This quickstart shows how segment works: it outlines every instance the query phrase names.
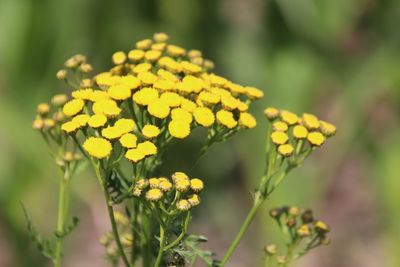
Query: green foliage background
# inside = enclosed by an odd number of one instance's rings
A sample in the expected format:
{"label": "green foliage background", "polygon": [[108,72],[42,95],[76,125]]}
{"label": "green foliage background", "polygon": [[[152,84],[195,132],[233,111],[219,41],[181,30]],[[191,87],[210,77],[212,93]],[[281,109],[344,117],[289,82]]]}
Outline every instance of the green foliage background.
{"label": "green foliage background", "polygon": [[[20,203],[24,202],[41,230],[50,235],[55,223],[57,172],[39,135],[30,128],[37,103],[48,100],[51,95],[67,89],[53,77],[66,58],[76,53],[86,53],[98,72],[110,66],[110,56],[115,50],[130,50],[136,41],[151,36],[153,32],[164,31],[170,35],[173,42],[188,48],[197,48],[216,62],[216,72],[237,82],[262,88],[266,96],[252,108],[260,121],[257,129],[240,133],[227,143],[216,147],[201,161],[194,171],[197,176],[206,178],[207,187],[192,230],[209,236],[209,247],[222,254],[238,227],[251,201],[250,193],[262,171],[265,122],[261,111],[267,104],[300,112],[309,111],[338,125],[338,135],[332,139],[299,170],[295,171],[275,194],[268,206],[290,204],[314,208],[333,228],[332,245],[317,251],[308,258],[299,262],[299,266],[400,266],[398,248],[400,244],[400,163],[400,1],[394,0],[195,0],[100,1],[90,0],[0,0],[0,266],[43,266],[48,264],[34,249],[28,239]],[[67,241],[66,266],[101,266],[101,247],[95,242],[102,230],[107,228],[98,187],[90,172],[83,172],[73,183],[73,213],[83,218],[80,232]],[[263,244],[277,239],[276,228],[268,218],[266,207],[240,247],[231,266],[259,266]],[[187,169],[201,142],[201,132],[187,143],[176,146],[171,152],[165,171]],[[85,263],[82,254],[87,246],[100,247],[87,255]],[[103,226],[95,231],[90,225]]]}

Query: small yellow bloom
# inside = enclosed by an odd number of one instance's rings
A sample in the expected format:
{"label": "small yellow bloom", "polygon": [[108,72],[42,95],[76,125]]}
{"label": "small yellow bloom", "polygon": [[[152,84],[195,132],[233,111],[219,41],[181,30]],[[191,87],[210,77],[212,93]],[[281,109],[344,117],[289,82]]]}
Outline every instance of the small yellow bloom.
{"label": "small yellow bloom", "polygon": [[141,85],[141,83],[140,79],[134,76],[129,74],[130,75],[123,76],[121,77],[120,84],[126,86],[131,90],[136,89]]}
{"label": "small yellow bloom", "polygon": [[104,137],[110,140],[113,140],[118,139],[124,134],[121,130],[114,126],[109,126],[106,128],[102,129],[101,134]]}
{"label": "small yellow bloom", "polygon": [[336,127],[334,125],[327,122],[321,120],[320,123],[320,129],[323,134],[329,137],[335,135],[336,131]]}
{"label": "small yellow bloom", "polygon": [[146,141],[139,144],[138,143],[137,149],[142,152],[145,156],[151,156],[157,154],[157,147],[153,143],[149,141]]}
{"label": "small yellow bloom", "polygon": [[89,138],[85,140],[84,144],[82,145],[85,150],[93,157],[101,159],[109,156],[111,152],[112,148],[112,147],[111,143],[107,140],[99,137],[89,137]]}
{"label": "small yellow bloom", "polygon": [[253,115],[247,112],[241,112],[239,118],[239,124],[243,127],[248,128],[252,128],[256,127],[257,123],[256,120]]}
{"label": "small yellow bloom", "polygon": [[127,57],[125,53],[122,51],[117,51],[119,52],[115,52],[112,56],[112,60],[114,64],[118,65],[122,64],[126,61]]}
{"label": "small yellow bloom", "polygon": [[203,89],[204,85],[203,81],[201,79],[191,75],[186,75],[182,80],[181,86],[182,84],[181,90],[184,92],[193,92],[198,93]]}
{"label": "small yellow bloom", "polygon": [[90,118],[89,115],[84,114],[80,114],[78,115],[73,118],[72,117],[72,121],[78,124],[80,126],[78,127],[83,127],[87,125],[89,118]]}
{"label": "small yellow bloom", "polygon": [[37,107],[37,112],[38,114],[44,116],[42,115],[47,115],[50,111],[50,106],[46,103],[40,103]]}
{"label": "small yellow bloom", "polygon": [[150,189],[146,194],[146,198],[151,201],[156,201],[160,200],[163,196],[164,195],[162,191],[160,189],[156,188],[152,189]]}
{"label": "small yellow bloom", "polygon": [[131,132],[136,128],[136,126],[135,122],[131,119],[129,119],[121,118],[115,122],[114,127],[116,128],[123,134]]}
{"label": "small yellow bloom", "polygon": [[187,61],[182,61],[181,64],[182,68],[184,72],[190,74],[194,74],[198,73],[202,71],[202,68],[197,65],[194,64]]}
{"label": "small yellow bloom", "polygon": [[75,115],[81,112],[84,106],[84,101],[80,99],[73,99],[66,103],[63,107],[63,111],[66,116],[70,117]]}
{"label": "small yellow bloom", "polygon": [[143,72],[147,72],[151,70],[152,66],[151,64],[147,63],[142,63],[137,65],[133,68],[133,72],[137,74],[139,74]]}
{"label": "small yellow bloom", "polygon": [[119,211],[114,211],[113,214],[114,212],[114,217],[117,223],[121,224],[125,226],[128,226],[129,224],[129,220],[124,214]]}
{"label": "small yellow bloom", "polygon": [[167,45],[166,43],[154,43],[156,44],[152,44],[151,49],[151,50],[164,51]]}
{"label": "small yellow bloom", "polygon": [[288,144],[282,144],[284,145],[279,145],[278,149],[278,153],[282,155],[287,157],[292,155],[294,151],[294,149],[292,145]]}
{"label": "small yellow bloom", "polygon": [[245,87],[246,92],[247,96],[251,99],[258,99],[263,97],[264,95],[263,91],[260,90],[260,89],[253,87]]}
{"label": "small yellow bloom", "polygon": [[204,91],[202,91],[198,96],[198,100],[199,100],[207,105],[214,105],[220,102],[221,98],[219,95],[214,94],[210,92]]}
{"label": "small yellow bloom", "polygon": [[109,96],[106,91],[95,90],[95,92],[94,90],[91,96],[91,101],[96,102],[104,100],[111,100]]}
{"label": "small yellow bloom", "polygon": [[157,90],[156,89],[145,87],[147,88],[142,88],[142,89],[133,94],[133,101],[138,104],[146,106],[151,103],[158,99],[159,95]]}
{"label": "small yellow bloom", "polygon": [[286,122],[290,126],[295,124],[298,123],[299,120],[297,115],[293,113],[286,110],[282,110],[280,113],[280,114],[282,121]]}
{"label": "small yellow bloom", "polygon": [[181,192],[185,192],[189,190],[191,184],[190,183],[189,179],[180,179],[175,181],[175,187],[177,191]]}
{"label": "small yellow bloom", "polygon": [[193,50],[189,50],[187,54],[188,57],[191,58],[202,57],[202,52],[198,50],[192,49]]}
{"label": "small yellow bloom", "polygon": [[191,124],[193,117],[191,113],[182,108],[173,108],[171,112],[171,116],[172,120],[181,120],[186,122],[189,124]]}
{"label": "small yellow bloom", "polygon": [[143,127],[142,132],[143,136],[150,139],[150,138],[154,138],[158,136],[160,134],[160,130],[157,126],[148,124]]}
{"label": "small yellow bloom", "polygon": [[308,134],[308,129],[301,125],[296,125],[293,129],[293,136],[298,139],[304,139],[306,138]]}
{"label": "small yellow bloom", "polygon": [[55,126],[55,121],[53,119],[47,118],[45,119],[44,120],[44,127],[48,129],[49,129]]}
{"label": "small yellow bloom", "polygon": [[130,149],[125,153],[125,157],[130,161],[134,163],[136,163],[146,157],[145,156],[144,152],[141,150],[136,149],[138,148],[132,148],[134,149]]}
{"label": "small yellow bloom", "polygon": [[150,50],[145,53],[145,59],[151,62],[157,61],[161,56],[162,54],[162,52],[158,50]]}
{"label": "small yellow bloom", "polygon": [[[67,133],[69,133],[67,134],[73,133],[77,130],[79,129],[79,125],[75,122],[71,121],[67,121],[69,122],[66,122],[61,125],[61,129]],[[45,122],[43,121],[42,121],[43,123]]]}
{"label": "small yellow bloom", "polygon": [[147,109],[149,113],[153,116],[157,118],[162,119],[166,118],[169,114],[170,112],[170,108],[166,102],[160,99],[158,99],[153,102],[149,104]]}
{"label": "small yellow bloom", "polygon": [[156,41],[154,42],[161,43],[168,41],[169,37],[166,33],[165,33],[159,32],[161,33],[156,33],[153,35],[153,39]]}
{"label": "small yellow bloom", "polygon": [[173,186],[171,182],[166,179],[162,179],[164,180],[160,180],[159,187],[163,192],[167,192],[171,191]]}
{"label": "small yellow bloom", "polygon": [[233,110],[237,108],[238,106],[238,100],[233,97],[234,96],[228,95],[222,95],[221,98],[221,102],[224,109],[229,110]]}
{"label": "small yellow bloom", "polygon": [[142,84],[147,85],[151,85],[155,83],[157,81],[158,77],[154,74],[152,72],[146,71],[144,72],[140,72],[137,77],[141,80]]}
{"label": "small yellow bloom", "polygon": [[193,111],[193,115],[196,122],[201,125],[205,127],[210,127],[215,121],[215,117],[211,109],[204,107],[198,107]]}
{"label": "small yellow bloom", "polygon": [[144,58],[145,52],[142,50],[136,49],[132,49],[134,50],[129,51],[128,56],[129,60],[133,61],[134,62],[138,62]]}
{"label": "small yellow bloom", "polygon": [[228,83],[228,80],[220,76],[214,74],[210,74],[212,75],[209,75],[209,78],[212,85],[223,87],[224,86]]}
{"label": "small yellow bloom", "polygon": [[133,196],[138,197],[140,197],[142,193],[142,189],[139,188],[135,186],[136,187],[134,187],[132,192]]}
{"label": "small yellow bloom", "polygon": [[160,180],[156,178],[151,178],[148,180],[150,188],[158,188],[160,183]]}
{"label": "small yellow bloom", "polygon": [[310,130],[315,130],[319,128],[320,127],[320,123],[317,117],[311,114],[305,113],[304,113],[302,117],[302,121],[305,127],[309,129]]}
{"label": "small yellow bloom", "polygon": [[271,134],[271,138],[272,142],[276,145],[280,145],[285,144],[288,140],[288,135],[286,133],[282,132],[275,131]]}
{"label": "small yellow bloom", "polygon": [[319,132],[311,132],[307,135],[307,139],[311,145],[317,146],[321,146],[325,141],[326,137],[325,139],[324,135]]}
{"label": "small yellow bloom", "polygon": [[130,133],[126,133],[120,137],[119,141],[123,147],[128,148],[135,148],[137,145],[137,138],[134,134]]}
{"label": "small yellow bloom", "polygon": [[175,83],[171,81],[163,79],[158,79],[155,83],[154,81],[153,87],[162,91],[171,91],[175,89]]}
{"label": "small yellow bloom", "polygon": [[[44,126],[44,120],[40,118],[36,119],[32,122],[32,128],[36,130],[41,130]],[[65,127],[61,129],[65,131],[65,128],[68,128],[71,126],[69,125],[67,125],[67,127],[63,126]],[[66,132],[68,133],[67,130]]]}
{"label": "small yellow bloom", "polygon": [[200,197],[196,194],[191,195],[188,199],[187,199],[191,206],[194,207],[199,205],[200,203]]}
{"label": "small yellow bloom", "polygon": [[177,107],[181,105],[181,97],[176,93],[170,92],[166,92],[161,94],[160,99],[167,103],[169,107]]}
{"label": "small yellow bloom", "polygon": [[135,185],[135,187],[139,188],[140,189],[144,189],[148,187],[149,185],[149,180],[145,179],[141,179],[137,181]]}
{"label": "small yellow bloom", "polygon": [[92,99],[93,89],[89,88],[84,88],[86,89],[81,89],[73,91],[72,93],[72,97],[76,99],[89,100],[91,100]]}
{"label": "small yellow bloom", "polygon": [[202,191],[204,187],[204,185],[203,181],[197,178],[194,178],[190,180],[190,186],[193,191],[198,192]]}
{"label": "small yellow bloom", "polygon": [[188,200],[182,199],[177,202],[176,206],[179,211],[188,211],[191,207],[191,206]]}
{"label": "small yellow bloom", "polygon": [[115,101],[110,99],[105,99],[107,100],[100,100],[93,103],[92,109],[95,114],[102,114],[106,116],[107,117],[113,118],[117,116],[121,113],[121,109],[120,109]]}
{"label": "small yellow bloom", "polygon": [[149,49],[152,43],[153,43],[151,39],[145,39],[143,40],[139,40],[141,41],[136,42],[136,48],[139,49],[145,50]]}
{"label": "small yellow bloom", "polygon": [[189,179],[189,177],[183,172],[176,172],[171,175],[172,179],[174,182],[175,183],[180,180],[185,179]]}
{"label": "small yellow bloom", "polygon": [[185,55],[186,51],[184,48],[174,45],[168,45],[167,48],[167,52],[172,56],[173,56],[177,57]]}
{"label": "small yellow bloom", "polygon": [[273,130],[276,131],[286,132],[288,130],[288,126],[287,123],[281,121],[277,121],[273,123]]}
{"label": "small yellow bloom", "polygon": [[314,226],[317,232],[321,232],[326,233],[330,231],[330,229],[328,225],[322,221],[318,220],[319,221],[314,222]]}
{"label": "small yellow bloom", "polygon": [[196,110],[197,104],[192,101],[188,99],[182,97],[181,100],[181,108],[189,112],[194,112],[195,108]]}
{"label": "small yellow bloom", "polygon": [[176,120],[172,119],[168,125],[168,129],[170,134],[174,137],[180,139],[186,138],[190,133],[190,123],[186,122],[188,121],[180,120]]}
{"label": "small yellow bloom", "polygon": [[52,97],[51,102],[52,104],[58,107],[64,105],[68,100],[68,96],[65,94],[57,94]]}
{"label": "small yellow bloom", "polygon": [[217,112],[216,117],[218,122],[224,126],[230,129],[231,129],[237,126],[237,121],[234,119],[233,114],[232,112],[224,110],[221,110]]}
{"label": "small yellow bloom", "polygon": [[308,225],[305,224],[301,226],[296,230],[298,231],[296,231],[299,236],[302,237],[310,236],[311,232],[310,233],[310,229]]}
{"label": "small yellow bloom", "polygon": [[128,99],[131,95],[131,89],[127,86],[120,84],[122,85],[115,85],[110,87],[107,91],[108,94],[112,99],[117,100],[123,100]]}
{"label": "small yellow bloom", "polygon": [[157,72],[157,75],[161,78],[165,79],[165,80],[173,82],[177,82],[179,80],[177,76],[174,74],[170,72],[163,69],[159,69]]}
{"label": "small yellow bloom", "polygon": [[101,127],[105,125],[107,121],[107,117],[102,114],[95,114],[90,117],[88,121],[88,125],[93,128],[97,128]]}

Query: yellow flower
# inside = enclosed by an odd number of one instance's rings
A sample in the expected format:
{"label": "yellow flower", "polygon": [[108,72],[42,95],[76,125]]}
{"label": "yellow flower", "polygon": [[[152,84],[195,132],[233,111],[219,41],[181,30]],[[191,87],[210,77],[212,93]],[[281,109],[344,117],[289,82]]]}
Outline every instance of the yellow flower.
{"label": "yellow flower", "polygon": [[311,132],[307,135],[307,139],[311,145],[317,146],[321,146],[325,141],[325,139],[324,135],[319,132]]}
{"label": "yellow flower", "polygon": [[192,49],[193,50],[189,50],[187,54],[188,57],[191,58],[202,57],[202,52],[198,50]]}
{"label": "yellow flower", "polygon": [[218,87],[218,86],[222,87],[228,83],[228,80],[222,77],[215,74],[211,74],[210,76],[209,74],[209,79],[212,85],[214,85]]}
{"label": "yellow flower", "polygon": [[40,103],[37,107],[37,113],[41,115],[47,115],[50,111],[50,106],[46,103]]}
{"label": "yellow flower", "polygon": [[141,179],[137,181],[135,185],[135,187],[139,188],[140,189],[144,189],[148,187],[149,185],[149,180],[145,179]]}
{"label": "yellow flower", "polygon": [[[44,120],[40,118],[36,119],[32,122],[32,128],[36,130],[41,130],[44,126]],[[65,123],[62,126],[62,130],[65,131],[65,128],[69,129],[72,125],[73,127],[73,125],[68,124],[66,128],[64,125]],[[67,130],[66,132],[68,133]],[[63,127],[64,126],[64,129]]]}
{"label": "yellow flower", "polygon": [[253,115],[247,112],[242,112],[241,114],[240,112],[239,121],[240,125],[246,128],[254,128],[257,124],[256,120]]}
{"label": "yellow flower", "polygon": [[143,136],[147,138],[153,138],[157,137],[160,133],[160,129],[156,126],[154,125],[150,125],[148,124],[143,127],[142,132]]}
{"label": "yellow flower", "polygon": [[213,113],[209,108],[203,107],[198,107],[193,111],[193,115],[196,122],[201,125],[205,127],[209,127],[210,126],[214,123],[215,119],[215,117]]}
{"label": "yellow flower", "polygon": [[186,51],[184,48],[174,45],[168,45],[167,48],[167,52],[172,56],[173,56],[177,57],[185,55]]}
{"label": "yellow flower", "polygon": [[155,117],[162,119],[166,118],[168,116],[170,112],[170,108],[167,103],[160,99],[158,99],[153,102],[149,104],[147,109],[150,114]]}
{"label": "yellow flower", "polygon": [[139,40],[141,41],[136,42],[136,48],[139,49],[145,50],[149,49],[152,43],[153,43],[151,39],[145,39],[143,40]]}
{"label": "yellow flower", "polygon": [[176,75],[170,72],[163,69],[159,69],[157,72],[157,75],[162,78],[168,81],[175,82],[177,82],[179,80]]}
{"label": "yellow flower", "polygon": [[123,147],[128,148],[135,148],[137,144],[137,138],[134,134],[130,133],[125,133],[127,134],[123,134],[119,139],[119,141]]}
{"label": "yellow flower", "polygon": [[101,159],[106,157],[110,155],[112,149],[112,145],[111,144],[108,140],[98,137],[89,137],[89,138],[85,140],[84,144],[82,145],[85,150],[93,157]]}
{"label": "yellow flower", "polygon": [[191,195],[188,199],[187,199],[191,206],[194,207],[199,205],[200,203],[200,197],[196,194]]}
{"label": "yellow flower", "polygon": [[163,79],[160,79],[155,82],[154,81],[153,87],[162,91],[171,91],[175,89],[175,83],[171,81]]}
{"label": "yellow flower", "polygon": [[129,224],[129,220],[124,214],[119,211],[113,211],[116,222],[121,224],[125,226],[128,226]]}
{"label": "yellow flower", "polygon": [[184,92],[193,92],[198,93],[203,89],[204,85],[203,81],[201,79],[191,75],[186,75],[182,80],[182,86],[184,86],[180,89]]}
{"label": "yellow flower", "polygon": [[180,63],[184,72],[190,74],[194,74],[198,73],[202,71],[202,68],[197,65],[194,64],[187,61],[183,61]]}
{"label": "yellow flower", "polygon": [[274,131],[271,135],[271,139],[274,144],[279,145],[285,144],[288,140],[288,135],[286,133],[282,132]]}
{"label": "yellow flower", "polygon": [[133,68],[133,72],[137,74],[144,72],[147,72],[151,70],[152,66],[151,64],[147,63],[142,63],[137,65]]}
{"label": "yellow flower", "polygon": [[166,92],[161,94],[160,99],[167,103],[169,107],[176,107],[181,105],[181,97],[176,93],[170,92]]}
{"label": "yellow flower", "polygon": [[101,114],[95,114],[90,117],[88,121],[88,125],[93,128],[97,128],[101,127],[105,125],[107,121],[107,117]]}
{"label": "yellow flower", "polygon": [[277,121],[273,123],[273,130],[276,131],[286,132],[288,130],[288,126],[287,123],[281,121]]}
{"label": "yellow flower", "polygon": [[131,119],[129,119],[121,118],[115,122],[114,127],[118,129],[122,134],[128,133],[132,131],[136,128],[136,126],[135,122]]}
{"label": "yellow flower", "polygon": [[159,190],[160,189],[165,192],[168,192],[172,190],[172,183],[166,179],[164,179],[160,180],[161,179],[160,177]]}
{"label": "yellow flower", "polygon": [[89,118],[90,118],[89,115],[84,114],[80,114],[78,115],[73,118],[72,117],[72,121],[78,124],[80,126],[78,127],[83,127],[87,125]]}
{"label": "yellow flower", "polygon": [[119,138],[124,134],[121,130],[114,126],[109,126],[106,128],[102,129],[101,134],[104,137],[110,140],[114,140]]}
{"label": "yellow flower", "polygon": [[146,157],[143,151],[136,148],[132,148],[134,149],[130,149],[125,153],[125,157],[130,161],[134,163],[136,163]]}
{"label": "yellow flower", "polygon": [[48,129],[49,129],[55,126],[55,121],[53,119],[47,118],[45,119],[44,120],[44,127]]}
{"label": "yellow flower", "polygon": [[[79,129],[79,125],[75,122],[71,121],[67,122],[66,122],[61,125],[61,129],[67,133],[69,133],[67,134],[73,133],[77,130]],[[42,121],[43,123],[45,122],[43,121]]]}
{"label": "yellow flower", "polygon": [[320,123],[317,117],[311,114],[305,113],[304,113],[302,117],[303,120],[302,121],[305,127],[309,129],[310,130],[315,130],[319,128],[320,127]]}
{"label": "yellow flower", "polygon": [[70,117],[75,115],[81,112],[84,106],[84,101],[80,99],[73,99],[66,103],[63,107],[63,111],[66,116]]}
{"label": "yellow flower", "polygon": [[174,137],[180,139],[186,138],[190,133],[190,123],[186,122],[188,121],[180,120],[173,120],[175,119],[171,120],[168,126],[169,133]]}
{"label": "yellow flower", "polygon": [[216,117],[218,122],[228,128],[231,129],[237,126],[237,121],[234,119],[233,114],[232,112],[224,110],[221,110],[217,112]]}
{"label": "yellow flower", "polygon": [[301,125],[296,125],[293,129],[293,136],[298,139],[304,139],[306,138],[308,134],[308,129]]}
{"label": "yellow flower", "polygon": [[166,33],[165,33],[159,32],[161,33],[155,33],[153,36],[153,38],[156,42],[161,43],[168,41],[169,37]]}
{"label": "yellow flower", "polygon": [[253,87],[245,87],[246,92],[247,96],[251,99],[258,99],[263,97],[264,95],[263,91],[260,90],[260,89]]}
{"label": "yellow flower", "polygon": [[171,116],[172,120],[181,120],[186,122],[189,124],[192,122],[193,118],[192,114],[184,109],[182,108],[173,108],[171,112]]}
{"label": "yellow flower", "polygon": [[278,149],[278,153],[282,155],[287,157],[292,155],[294,151],[294,149],[292,145],[288,144],[282,144],[284,145],[279,145]]}
{"label": "yellow flower", "polygon": [[94,113],[97,114],[102,114],[106,116],[106,117],[110,117],[112,118],[117,116],[121,113],[121,109],[119,108],[117,104],[114,100],[109,99],[107,100],[101,100],[94,102],[93,106],[92,107]]}
{"label": "yellow flower", "polygon": [[149,184],[150,188],[158,188],[160,183],[160,180],[156,178],[151,178],[147,181],[149,181]]}
{"label": "yellow flower", "polygon": [[221,98],[219,95],[214,94],[210,92],[202,91],[198,96],[198,100],[199,100],[203,103],[207,104],[208,105],[214,105],[220,102]]}
{"label": "yellow flower", "polygon": [[180,200],[176,203],[177,210],[178,209],[180,211],[188,211],[191,207],[191,206],[188,200],[182,199]]}
{"label": "yellow flower", "polygon": [[95,92],[94,90],[91,96],[91,99],[90,100],[94,102],[100,101],[103,100],[111,100],[109,96],[106,91],[95,90]]}
{"label": "yellow flower", "polygon": [[194,112],[195,108],[196,110],[197,105],[192,101],[188,99],[182,97],[181,100],[181,108],[189,112]]}
{"label": "yellow flower", "polygon": [[221,101],[223,108],[229,110],[233,110],[237,108],[238,106],[238,100],[230,95],[222,95],[221,97]]}
{"label": "yellow flower", "polygon": [[136,89],[141,85],[141,83],[140,79],[132,75],[121,76],[120,84],[126,86],[131,90]]}
{"label": "yellow flower", "polygon": [[149,156],[157,154],[157,148],[152,142],[146,141],[139,144],[138,143],[137,149],[141,151],[145,156]]}
{"label": "yellow flower", "polygon": [[122,64],[126,61],[127,57],[125,53],[122,51],[117,51],[119,52],[115,52],[112,56],[112,60],[114,64],[118,65]]}
{"label": "yellow flower", "polygon": [[99,86],[109,86],[113,84],[114,84],[114,76],[112,76],[110,72],[104,72],[96,75],[94,79]]}
{"label": "yellow flower", "polygon": [[152,44],[151,49],[151,50],[164,51],[167,45],[166,43],[154,43],[156,44]]}
{"label": "yellow flower", "polygon": [[299,120],[297,115],[293,113],[286,110],[282,110],[280,113],[280,118],[281,116],[282,121],[286,122],[290,126],[295,124],[298,123]]}
{"label": "yellow flower", "polygon": [[334,135],[336,132],[336,127],[334,125],[327,122],[321,120],[320,122],[320,126],[321,132],[325,135],[329,137]]}
{"label": "yellow flower", "polygon": [[175,181],[175,187],[177,191],[181,192],[185,192],[189,190],[191,183],[190,185],[190,180],[188,179],[180,179]]}
{"label": "yellow flower", "polygon": [[154,74],[148,71],[144,71],[146,72],[140,72],[137,77],[141,80],[142,84],[147,85],[151,85],[155,83],[157,81],[158,77]]}
{"label": "yellow flower", "polygon": [[142,50],[136,49],[132,49],[134,50],[129,51],[128,56],[129,60],[133,61],[134,62],[138,62],[144,58],[145,52]]}
{"label": "yellow flower", "polygon": [[156,201],[160,200],[163,196],[163,192],[159,189],[157,188],[153,188],[155,189],[150,189],[146,194],[146,198],[151,201]]}
{"label": "yellow flower", "polygon": [[204,185],[203,181],[197,178],[194,178],[190,180],[190,185],[191,189],[195,192],[199,192],[203,190],[204,186]]}
{"label": "yellow flower", "polygon": [[178,73],[182,71],[182,68],[180,64],[173,59],[169,57],[162,57],[158,62],[158,64],[162,67],[166,68],[167,70],[172,72],[174,73]]}
{"label": "yellow flower", "polygon": [[128,99],[131,95],[131,89],[128,87],[124,85],[113,85],[115,86],[111,86],[107,91],[108,94],[112,99],[117,100],[123,100]]}
{"label": "yellow flower", "polygon": [[72,97],[76,99],[89,100],[91,100],[92,99],[93,89],[89,88],[85,88],[87,89],[82,89],[73,91],[72,93]]}
{"label": "yellow flower", "polygon": [[180,180],[185,179],[189,179],[187,175],[183,172],[176,172],[171,175],[172,179],[174,182],[175,183]]}
{"label": "yellow flower", "polygon": [[145,53],[145,59],[151,62],[153,62],[157,60],[161,57],[162,53],[161,51],[157,50],[150,50]]}
{"label": "yellow flower", "polygon": [[156,89],[145,87],[147,88],[143,88],[135,93],[134,95],[133,93],[133,101],[137,104],[146,106],[151,103],[158,99],[159,95],[157,90]]}
{"label": "yellow flower", "polygon": [[52,104],[58,107],[64,105],[68,100],[68,96],[65,94],[57,94],[52,97],[51,102]]}

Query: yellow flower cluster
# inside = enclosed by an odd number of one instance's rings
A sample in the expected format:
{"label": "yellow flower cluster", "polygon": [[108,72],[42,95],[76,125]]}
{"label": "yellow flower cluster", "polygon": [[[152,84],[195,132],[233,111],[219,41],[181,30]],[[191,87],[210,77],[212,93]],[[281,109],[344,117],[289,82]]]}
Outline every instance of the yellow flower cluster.
{"label": "yellow flower cluster", "polygon": [[[159,149],[155,146],[165,145],[171,138],[182,139],[188,137],[195,127],[206,127],[214,134],[221,132],[228,135],[239,129],[254,128],[257,124],[255,118],[248,112],[249,106],[254,100],[263,97],[263,92],[257,88],[241,86],[211,72],[213,64],[204,58],[199,50],[187,50],[179,46],[167,43],[169,37],[163,33],[156,33],[153,38],[138,41],[135,48],[128,52],[119,51],[112,54],[112,61],[115,65],[109,70],[95,75],[92,79],[85,77],[78,88],[72,92],[72,100],[58,98],[59,105],[68,120],[61,125],[61,130],[69,135],[77,136],[81,132],[87,141],[92,137],[101,137],[109,141],[113,150],[118,140],[125,151],[125,156],[129,161],[136,163],[149,156],[155,155]],[[83,55],[77,55],[68,60],[65,65],[67,69],[88,73],[91,69]],[[86,145],[88,154],[97,158],[108,157],[112,152],[101,147]],[[56,74],[59,78],[68,81],[68,71],[64,70]],[[48,113],[46,106],[42,105],[37,108],[40,114]],[[36,121],[34,127],[40,127],[40,123]]]}
{"label": "yellow flower cluster", "polygon": [[200,204],[200,198],[198,194],[203,190],[204,184],[201,179],[195,178],[190,179],[184,172],[176,172],[171,176],[171,180],[165,177],[144,179],[141,179],[136,182],[133,191],[133,195],[137,197],[143,197],[148,201],[156,202],[159,201],[163,201],[168,208],[168,204],[171,209],[180,212],[186,211]]}
{"label": "yellow flower cluster", "polygon": [[300,154],[314,147],[319,147],[324,143],[326,139],[332,136],[336,133],[336,127],[330,123],[320,120],[315,115],[304,113],[301,117],[287,110],[280,110],[270,107],[264,110],[264,114],[272,122],[272,131],[270,137],[271,141],[277,148],[279,154],[285,157],[289,157],[295,153]]}

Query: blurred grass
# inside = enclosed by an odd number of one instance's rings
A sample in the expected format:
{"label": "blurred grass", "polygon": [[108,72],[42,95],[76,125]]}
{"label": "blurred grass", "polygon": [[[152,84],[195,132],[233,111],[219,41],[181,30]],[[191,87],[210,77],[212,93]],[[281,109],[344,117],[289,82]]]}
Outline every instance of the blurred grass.
{"label": "blurred grass", "polygon": [[[50,234],[54,220],[51,211],[55,208],[56,171],[39,136],[29,128],[36,104],[49,99],[51,95],[65,89],[53,77],[66,58],[78,52],[87,54],[98,71],[110,66],[110,56],[113,51],[130,49],[136,40],[150,36],[153,32],[167,31],[175,43],[203,50],[205,55],[216,62],[216,72],[242,83],[264,88],[266,97],[252,108],[259,120],[259,129],[238,134],[227,143],[213,149],[194,170],[197,176],[208,178],[208,189],[203,197],[204,206],[199,212],[199,222],[208,224],[211,229],[224,231],[213,246],[226,246],[245,211],[251,200],[250,193],[263,167],[263,146],[265,123],[262,118],[262,110],[267,104],[300,112],[313,112],[337,124],[339,129],[338,135],[328,143],[320,153],[293,174],[275,194],[269,206],[287,203],[316,208],[325,216],[334,218],[342,212],[329,198],[346,178],[342,178],[343,169],[352,164],[354,154],[364,161],[362,174],[357,180],[368,184],[366,193],[378,207],[369,209],[368,216],[372,216],[378,227],[365,229],[350,236],[334,238],[329,260],[322,266],[337,266],[338,260],[352,253],[361,257],[345,266],[367,266],[368,256],[381,257],[385,266],[400,266],[400,257],[397,253],[400,233],[398,204],[400,200],[398,176],[400,152],[399,134],[400,90],[400,36],[397,31],[400,24],[400,2],[395,0],[335,0],[281,0],[271,1],[252,0],[188,1],[180,0],[122,1],[0,0],[0,115],[3,125],[0,129],[0,245],[0,266],[43,266],[45,261],[34,251],[28,239],[19,205],[20,200],[26,202],[40,228]],[[265,223],[270,224],[266,210],[252,231],[259,233],[239,248],[244,254],[250,248],[255,249],[245,262],[250,265],[257,261],[258,247],[268,241],[275,230],[266,231]],[[166,171],[178,168],[187,168],[193,157],[191,150],[199,146],[200,138],[195,138],[185,146],[175,146]],[[371,242],[382,244],[379,254],[369,250],[370,244],[361,245],[363,254],[357,252],[358,242],[366,231],[374,237]],[[333,221],[334,234],[363,228],[354,224],[351,217],[344,222]],[[76,199],[85,199],[85,191],[76,189]],[[335,252],[335,242],[347,245]],[[96,183],[85,176],[85,182],[94,187]],[[361,190],[356,183],[350,190]],[[343,196],[354,202],[351,194]]]}

